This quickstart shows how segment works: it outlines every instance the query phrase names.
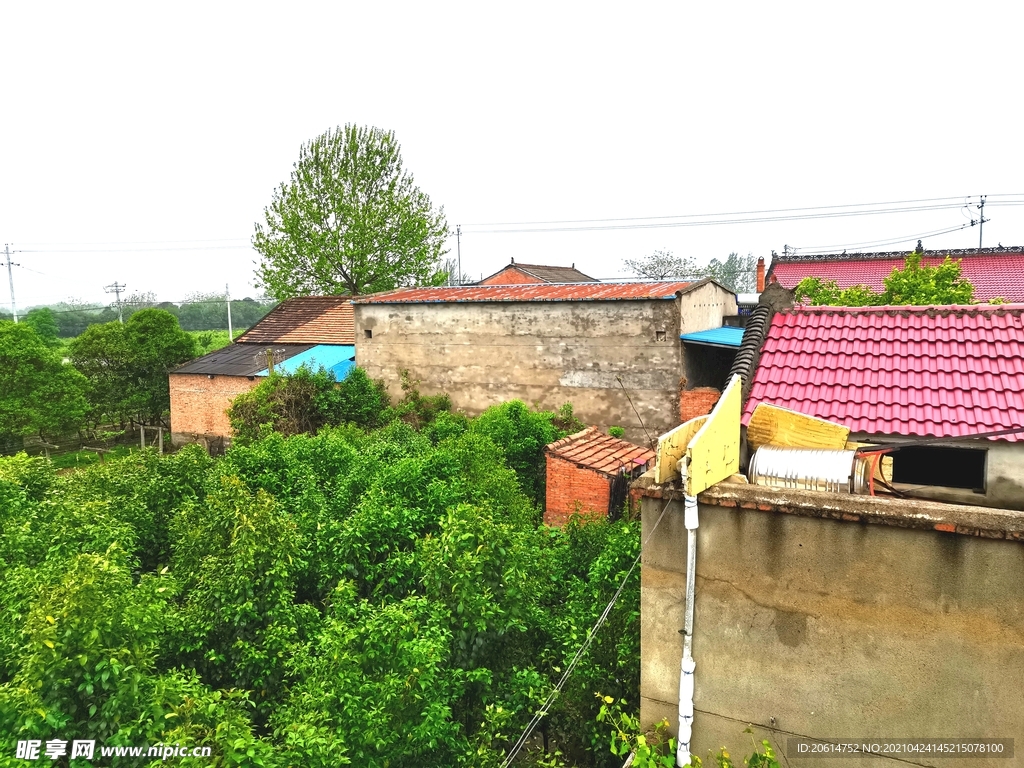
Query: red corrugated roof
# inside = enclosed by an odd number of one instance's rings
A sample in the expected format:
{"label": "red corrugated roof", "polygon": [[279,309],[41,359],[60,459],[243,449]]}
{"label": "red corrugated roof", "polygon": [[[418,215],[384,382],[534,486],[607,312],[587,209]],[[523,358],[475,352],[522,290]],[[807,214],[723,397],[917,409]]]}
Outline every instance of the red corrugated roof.
{"label": "red corrugated roof", "polygon": [[308,296],[284,300],[254,326],[235,340],[246,343],[335,344],[354,345],[354,312],[350,296]]}
{"label": "red corrugated roof", "polygon": [[636,300],[651,299],[673,299],[678,291],[686,289],[690,284],[686,282],[649,282],[506,285],[443,287],[439,288],[408,288],[355,298],[355,302],[361,304],[386,303],[540,301]]}
{"label": "red corrugated roof", "polygon": [[[1024,426],[1024,304],[991,306],[831,308],[827,307],[800,308],[775,314],[767,334],[744,413],[744,424],[760,401],[841,423],[857,434],[956,437]],[[1011,435],[1002,439],[1023,440],[1024,435]]]}
{"label": "red corrugated roof", "polygon": [[632,469],[639,465],[645,465],[655,457],[655,453],[651,450],[603,433],[596,427],[590,428],[566,437],[547,446],[546,452],[584,467],[608,474],[614,474],[622,468]]}
{"label": "red corrugated roof", "polygon": [[[903,268],[907,253],[890,254],[852,254],[844,256],[818,256],[802,255],[792,260],[783,257],[772,264],[769,275],[775,277],[784,287],[793,288],[804,278],[812,276],[834,281],[843,289],[863,284],[877,291],[884,290],[883,280],[896,268]],[[954,259],[961,259],[961,275],[974,286],[974,299],[984,302],[998,296],[1010,302],[1024,302],[1024,250],[1020,247],[986,249],[982,252],[960,251],[951,252]],[[925,251],[921,262],[923,266],[936,266],[942,263],[946,251]]]}

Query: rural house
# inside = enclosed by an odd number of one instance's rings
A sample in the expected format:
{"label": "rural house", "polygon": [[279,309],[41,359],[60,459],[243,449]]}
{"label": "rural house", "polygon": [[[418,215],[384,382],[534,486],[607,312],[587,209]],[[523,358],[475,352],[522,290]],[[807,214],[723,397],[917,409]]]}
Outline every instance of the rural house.
{"label": "rural house", "polygon": [[571,267],[517,264],[513,258],[511,263],[495,273],[481,280],[477,285],[529,284],[550,283],[567,283],[600,282],[575,269],[574,263]]}
{"label": "rural house", "polygon": [[354,364],[353,311],[350,297],[329,296],[293,298],[283,301],[254,326],[238,337],[234,343],[183,365],[169,374],[172,444],[178,446],[191,442],[203,442],[209,445],[230,443],[231,430],[226,411],[235,397],[254,388],[273,366],[277,371],[293,372],[303,365],[328,368],[340,380]]}
{"label": "rural house", "polygon": [[545,448],[546,464],[546,497],[544,521],[548,526],[563,525],[573,513],[594,514],[602,518],[620,513],[626,501],[629,483],[644,472],[655,455],[652,450],[611,436],[591,427],[550,444]]}
{"label": "rural house", "polygon": [[[883,280],[896,268],[902,268],[910,251],[892,252],[837,254],[774,254],[766,277],[769,282],[776,281],[786,288],[795,288],[803,278],[813,277],[834,281],[842,289],[864,284],[878,293],[884,289]],[[961,275],[974,286],[974,299],[983,303],[997,297],[1012,303],[1024,302],[1024,246],[996,247],[978,249],[923,250],[921,266],[938,266],[947,255],[961,261]]]}
{"label": "rural house", "polygon": [[649,445],[652,439],[676,424],[681,389],[686,389],[683,334],[722,327],[725,317],[737,315],[736,295],[710,279],[697,282],[643,282],[468,286],[441,288],[408,288],[354,299],[357,359],[370,376],[386,381],[394,397],[400,396],[400,373],[406,370],[425,394],[449,393],[455,406],[475,416],[491,405],[518,398],[531,406],[554,410],[571,401],[579,418],[606,431],[611,426],[622,426],[629,441]]}
{"label": "rural house", "polygon": [[1024,304],[1011,305],[915,306],[847,308],[801,307],[780,311],[750,324],[742,344],[758,354],[741,357],[735,370],[748,384],[743,420],[747,424],[755,407],[762,402],[831,421],[849,428],[854,441],[903,445],[892,454],[893,487],[904,495],[982,506],[1024,509],[1024,431],[990,434],[1024,428]]}

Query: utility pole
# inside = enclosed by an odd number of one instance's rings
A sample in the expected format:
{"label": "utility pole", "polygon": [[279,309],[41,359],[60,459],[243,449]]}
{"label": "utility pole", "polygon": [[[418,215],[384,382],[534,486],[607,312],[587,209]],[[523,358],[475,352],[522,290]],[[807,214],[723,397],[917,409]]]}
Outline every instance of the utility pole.
{"label": "utility pole", "polygon": [[458,275],[458,285],[462,285],[461,255],[461,226],[457,225],[456,233],[457,237]]}
{"label": "utility pole", "polygon": [[5,254],[10,287],[10,294],[11,308],[13,320],[16,324],[18,322],[18,318],[16,308],[14,288],[12,266],[10,255],[9,244],[5,244]]}
{"label": "utility pole", "polygon": [[229,342],[233,342],[233,336],[231,312],[231,303],[229,286],[226,282],[226,293],[227,313],[229,337]]}
{"label": "utility pole", "polygon": [[980,196],[979,213],[979,250],[982,249],[983,224],[985,223],[984,212],[985,201],[987,196],[983,195]]}
{"label": "utility pole", "polygon": [[120,298],[121,292],[125,290],[127,286],[119,284],[116,280],[114,284],[104,287],[104,291],[107,293],[114,293],[116,297],[116,303],[117,305],[119,322],[123,323],[122,304]]}

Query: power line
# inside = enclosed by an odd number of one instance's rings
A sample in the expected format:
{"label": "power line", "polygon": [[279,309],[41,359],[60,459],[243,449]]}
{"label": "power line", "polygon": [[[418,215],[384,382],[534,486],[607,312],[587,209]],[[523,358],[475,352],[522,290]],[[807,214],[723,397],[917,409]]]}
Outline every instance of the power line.
{"label": "power line", "polygon": [[127,285],[123,285],[116,282],[108,286],[104,286],[103,290],[107,293],[114,293],[116,297],[116,301],[118,314],[118,318],[119,322],[123,323],[122,306],[120,296],[121,292],[126,289]]}

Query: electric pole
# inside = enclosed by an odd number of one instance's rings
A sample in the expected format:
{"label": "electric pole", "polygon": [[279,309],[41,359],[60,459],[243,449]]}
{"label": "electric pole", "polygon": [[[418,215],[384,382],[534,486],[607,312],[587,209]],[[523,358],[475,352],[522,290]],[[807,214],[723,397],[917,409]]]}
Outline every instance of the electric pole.
{"label": "electric pole", "polygon": [[233,342],[233,336],[231,312],[231,303],[229,286],[226,282],[226,294],[225,294],[227,306],[227,314],[229,337],[229,342]]}
{"label": "electric pole", "polygon": [[13,321],[17,324],[18,318],[16,308],[14,288],[12,266],[10,255],[9,244],[5,244],[5,253],[7,269],[9,277],[10,291],[10,298]]}
{"label": "electric pole", "polygon": [[985,200],[987,196],[983,195],[980,196],[979,213],[979,250],[982,249],[983,224],[985,223],[984,212]]}
{"label": "electric pole", "polygon": [[458,277],[458,285],[462,285],[461,255],[461,226],[457,225],[456,233],[457,237]]}
{"label": "electric pole", "polygon": [[125,290],[127,286],[119,284],[116,280],[114,284],[104,287],[104,291],[107,293],[114,293],[116,297],[116,301],[118,313],[119,322],[123,323],[122,304],[120,298],[121,292]]}

